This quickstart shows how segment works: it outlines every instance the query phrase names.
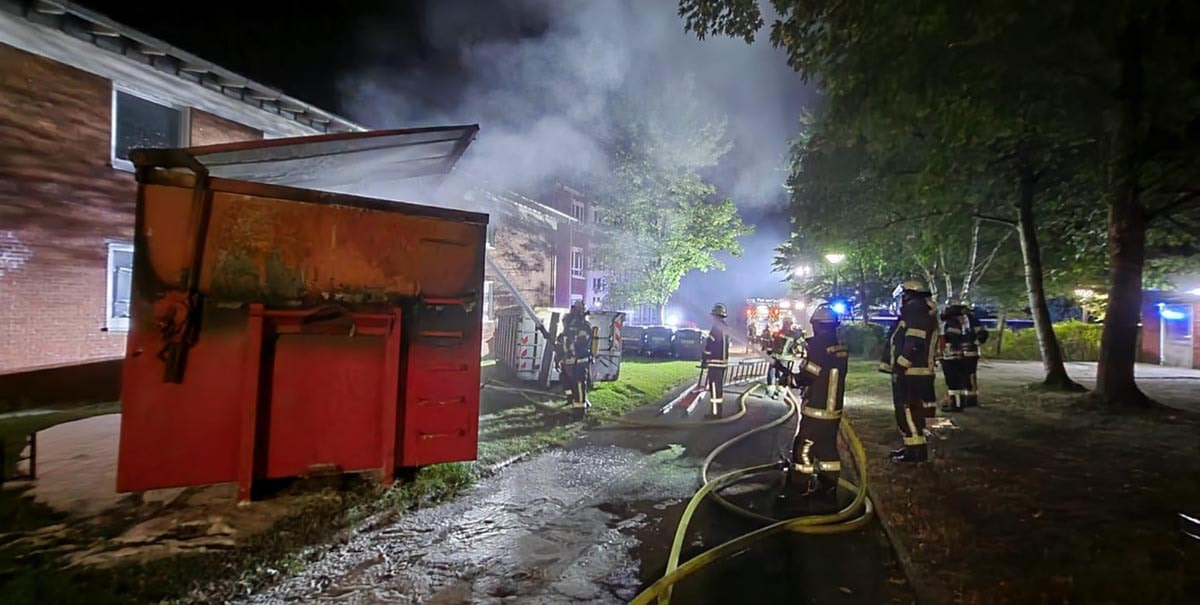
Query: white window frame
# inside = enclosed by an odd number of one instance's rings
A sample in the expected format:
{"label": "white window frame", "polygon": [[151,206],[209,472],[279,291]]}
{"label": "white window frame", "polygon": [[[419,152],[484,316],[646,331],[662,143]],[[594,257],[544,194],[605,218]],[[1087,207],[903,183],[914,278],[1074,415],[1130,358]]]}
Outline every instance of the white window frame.
{"label": "white window frame", "polygon": [[495,223],[489,222],[487,225],[485,233],[485,248],[489,250],[496,248],[495,241],[497,229]]}
{"label": "white window frame", "polygon": [[[571,276],[575,279],[585,279],[584,272],[584,258],[582,248],[576,247],[571,247]],[[578,258],[578,267],[576,262]]]}
{"label": "white window frame", "polygon": [[[115,266],[115,252],[124,252],[133,254],[133,243],[124,241],[108,241],[107,246],[106,279],[105,311],[106,327],[109,332],[127,332],[129,328],[129,318],[113,317],[113,305],[116,285],[114,280]],[[130,301],[132,299],[132,279],[131,281]],[[132,278],[132,265],[130,270]]]}
{"label": "white window frame", "polygon": [[482,305],[482,314],[485,321],[493,319],[494,315],[494,282],[491,280],[486,280],[483,282]]}
{"label": "white window frame", "polygon": [[576,200],[572,200],[572,217],[582,223],[586,223],[586,206],[584,202]]}
{"label": "white window frame", "polygon": [[129,172],[136,171],[132,161],[116,157],[118,114],[118,93],[123,93],[136,97],[180,112],[180,130],[179,135],[180,147],[186,147],[190,145],[191,123],[191,108],[177,103],[164,97],[148,94],[113,81],[111,96],[110,109],[110,164],[113,168]]}

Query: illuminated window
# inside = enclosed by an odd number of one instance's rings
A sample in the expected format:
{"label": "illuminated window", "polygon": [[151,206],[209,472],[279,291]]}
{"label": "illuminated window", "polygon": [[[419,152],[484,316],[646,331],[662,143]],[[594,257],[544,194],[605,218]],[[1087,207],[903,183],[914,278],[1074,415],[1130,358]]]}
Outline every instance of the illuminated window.
{"label": "illuminated window", "polygon": [[133,249],[132,244],[113,242],[108,244],[108,253],[106,291],[106,325],[109,331],[127,331],[129,326],[130,310]]}
{"label": "illuminated window", "polygon": [[581,278],[583,277],[584,263],[584,258],[582,249],[574,246],[571,251],[571,276]]}

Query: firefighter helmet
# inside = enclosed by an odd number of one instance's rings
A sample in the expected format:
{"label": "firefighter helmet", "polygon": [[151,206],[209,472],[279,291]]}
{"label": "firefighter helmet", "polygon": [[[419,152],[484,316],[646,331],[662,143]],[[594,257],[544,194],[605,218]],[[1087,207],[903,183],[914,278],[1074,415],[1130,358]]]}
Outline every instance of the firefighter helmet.
{"label": "firefighter helmet", "polygon": [[922,280],[911,279],[905,281],[896,288],[893,292],[893,299],[905,292],[911,292],[923,296],[929,296],[931,293]]}
{"label": "firefighter helmet", "polygon": [[712,315],[724,318],[727,317],[727,311],[726,306],[722,303],[717,303],[712,307],[711,314]]}
{"label": "firefighter helmet", "polygon": [[835,313],[828,305],[823,305],[814,310],[810,317],[810,323],[814,324],[829,323],[838,323],[840,320],[837,313]]}
{"label": "firefighter helmet", "polygon": [[581,315],[587,315],[588,313],[586,306],[582,300],[577,300],[572,303],[570,310],[571,313],[577,313]]}

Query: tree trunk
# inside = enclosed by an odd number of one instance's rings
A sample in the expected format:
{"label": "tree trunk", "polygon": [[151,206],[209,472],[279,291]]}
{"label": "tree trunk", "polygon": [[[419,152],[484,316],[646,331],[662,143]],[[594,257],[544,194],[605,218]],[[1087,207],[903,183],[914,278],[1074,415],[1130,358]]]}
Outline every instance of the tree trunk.
{"label": "tree trunk", "polygon": [[666,317],[665,316],[665,304],[659,304],[658,307],[658,322],[657,320],[658,325],[664,325]]}
{"label": "tree trunk", "polygon": [[1122,53],[1122,73],[1120,91],[1122,109],[1114,136],[1114,157],[1109,176],[1108,248],[1109,262],[1109,299],[1101,340],[1095,395],[1105,402],[1129,406],[1148,406],[1153,403],[1137,386],[1134,376],[1141,300],[1147,217],[1140,197],[1138,144],[1141,138],[1143,80],[1140,33],[1136,22],[1130,24],[1119,43]]}
{"label": "tree trunk", "polygon": [[1018,202],[1018,229],[1029,303],[1037,336],[1045,374],[1044,386],[1065,390],[1084,390],[1081,386],[1070,379],[1065,369],[1063,355],[1054,331],[1047,304],[1043,278],[1043,268],[1037,236],[1034,212],[1034,177],[1031,168],[1022,166],[1020,170],[1020,192]]}

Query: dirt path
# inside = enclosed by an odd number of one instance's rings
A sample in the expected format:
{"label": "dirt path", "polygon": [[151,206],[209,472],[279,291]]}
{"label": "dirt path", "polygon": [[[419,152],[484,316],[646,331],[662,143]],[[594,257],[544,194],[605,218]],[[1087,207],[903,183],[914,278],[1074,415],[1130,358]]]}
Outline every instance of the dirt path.
{"label": "dirt path", "polygon": [[[1135,367],[1135,375],[1139,385],[1145,393],[1163,405],[1200,414],[1200,370],[1170,367],[1138,363]],[[1044,378],[1044,373],[1040,362],[984,360],[981,375],[1009,386],[1016,384],[1038,382]],[[1065,365],[1069,375],[1077,382],[1089,388],[1095,385],[1097,363],[1091,362],[1070,362]],[[985,380],[980,387],[986,390],[988,385]]]}
{"label": "dirt path", "polygon": [[[469,494],[445,505],[418,511],[392,524],[364,528],[299,573],[263,593],[247,598],[245,603],[418,603],[624,603],[662,573],[674,528],[687,498],[698,487],[697,468],[703,456],[721,441],[783,412],[779,403],[752,401],[750,415],[737,424],[684,431],[602,429],[589,431],[564,447],[513,465],[479,483]],[[760,603],[903,603],[912,601],[877,525],[866,532],[818,539],[788,536],[761,545],[679,586],[675,599],[681,603],[755,602]],[[753,528],[714,507],[699,510],[685,556]],[[785,435],[770,436],[731,451],[724,463],[732,467],[774,459]]]}

